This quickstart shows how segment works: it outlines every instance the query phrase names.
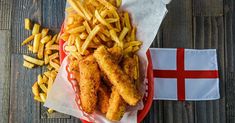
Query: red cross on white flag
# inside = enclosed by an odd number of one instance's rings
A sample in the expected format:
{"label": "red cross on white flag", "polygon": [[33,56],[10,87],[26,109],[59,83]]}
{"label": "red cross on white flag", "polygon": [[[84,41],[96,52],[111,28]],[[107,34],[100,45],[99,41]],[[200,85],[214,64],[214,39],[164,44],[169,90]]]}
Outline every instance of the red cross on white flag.
{"label": "red cross on white flag", "polygon": [[177,49],[155,48],[150,49],[153,66],[154,82],[154,99],[165,100],[211,100],[220,98],[219,91],[219,81],[218,68],[217,61],[216,50],[212,49],[208,50],[201,50],[187,49],[179,48]]}

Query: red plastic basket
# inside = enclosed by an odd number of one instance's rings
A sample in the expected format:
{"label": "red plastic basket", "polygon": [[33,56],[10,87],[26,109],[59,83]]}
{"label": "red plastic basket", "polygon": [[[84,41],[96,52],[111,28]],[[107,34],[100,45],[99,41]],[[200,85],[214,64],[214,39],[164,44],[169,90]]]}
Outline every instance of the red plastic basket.
{"label": "red plastic basket", "polygon": [[[151,107],[153,99],[154,89],[154,82],[153,77],[152,62],[150,53],[149,49],[146,54],[147,54],[148,62],[149,62],[148,66],[147,75],[148,82],[146,84],[147,88],[143,99],[144,104],[144,108],[143,109],[138,111],[137,122],[140,123],[142,121],[149,111]],[[60,60],[61,64],[66,55],[64,51],[63,50],[63,45],[65,41],[61,40],[60,39],[59,44],[59,45]],[[64,29],[64,25],[63,23],[61,29],[60,34],[62,34]],[[91,123],[86,121],[82,119],[81,119],[83,123]]]}

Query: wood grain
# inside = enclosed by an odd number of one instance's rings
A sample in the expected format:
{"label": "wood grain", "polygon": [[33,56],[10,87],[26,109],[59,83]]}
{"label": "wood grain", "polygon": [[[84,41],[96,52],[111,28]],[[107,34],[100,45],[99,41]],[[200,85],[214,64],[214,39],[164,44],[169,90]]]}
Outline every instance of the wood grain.
{"label": "wood grain", "polygon": [[235,30],[234,32],[235,26],[234,22],[235,20],[235,12],[234,14],[235,7],[234,9],[235,4],[234,0],[225,0],[224,3],[225,12],[224,10],[225,30],[225,52],[226,56],[225,59],[226,67],[225,65],[226,71],[226,119],[227,123],[233,123],[235,120],[235,90],[234,92],[235,84],[234,85],[235,78],[235,50],[234,52],[235,44],[234,40]]}
{"label": "wood grain", "polygon": [[0,72],[1,70],[0,79],[0,123],[6,123],[8,122],[8,118],[9,112],[8,113],[9,104],[9,98],[10,74],[10,31],[8,30],[0,30],[0,37],[1,41],[0,42],[0,46],[3,48],[0,48],[1,55],[0,60]]}
{"label": "wood grain", "polygon": [[169,12],[168,13],[166,16],[165,21],[166,21],[163,26],[163,47],[174,47],[172,48],[181,47],[185,47],[189,48],[192,47],[192,5],[192,0],[173,0],[167,7]]}
{"label": "wood grain", "polygon": [[222,16],[223,14],[223,0],[193,0],[193,15],[196,16]]}
{"label": "wood grain", "polygon": [[10,100],[9,119],[9,123],[38,123],[40,119],[39,114],[40,113],[39,109],[40,105],[38,102],[34,101],[33,96],[31,89],[32,86],[37,77],[37,75],[41,72],[41,68],[37,68],[30,70],[27,69],[22,66],[23,62],[23,56],[19,54],[12,54],[11,57],[11,75],[10,94]]}
{"label": "wood grain", "polygon": [[[234,0],[174,0],[167,6],[169,11],[152,45],[152,47],[174,47],[197,48],[216,48],[218,53],[219,66],[220,70],[220,87],[221,99],[215,101],[191,102],[161,101],[154,101],[150,111],[142,123],[226,123],[224,122],[233,123],[235,119],[235,86],[234,82],[235,78],[235,63],[234,59],[235,55],[234,48],[235,44],[234,39],[235,20]],[[40,104],[33,101],[31,90],[32,83],[36,78],[37,74],[43,71],[39,68],[29,71],[22,67],[22,53],[32,55],[25,47],[21,47],[20,43],[32,33],[24,30],[24,18],[28,17],[41,24],[45,27],[52,29],[52,33],[56,33],[60,30],[60,26],[64,18],[64,10],[65,0],[0,0],[0,52],[4,55],[0,58],[1,66],[1,71],[6,71],[1,74],[0,80],[0,123],[73,123],[80,123],[80,119],[62,115],[51,116],[51,118],[46,118],[42,115],[45,110]]]}
{"label": "wood grain", "polygon": [[64,11],[66,3],[66,0],[43,0],[42,3],[42,22],[43,26],[48,27],[50,29],[60,29],[61,25],[64,20],[64,14],[65,16],[64,12],[65,13]]}
{"label": "wood grain", "polygon": [[217,49],[218,57],[220,80],[220,92],[221,98],[220,100],[210,101],[199,101],[195,103],[195,117],[197,122],[200,123],[222,123],[226,121],[225,116],[225,84],[224,77],[225,73],[224,60],[225,53],[224,52],[224,31],[223,18],[222,16],[216,17],[202,17],[198,16],[200,17],[194,17],[194,25],[196,25],[194,31],[194,38],[195,48],[200,48],[198,49],[205,48],[215,48]]}
{"label": "wood grain", "polygon": [[11,25],[11,18],[12,4],[12,0],[1,0],[0,3],[0,30],[6,30],[10,29]]}

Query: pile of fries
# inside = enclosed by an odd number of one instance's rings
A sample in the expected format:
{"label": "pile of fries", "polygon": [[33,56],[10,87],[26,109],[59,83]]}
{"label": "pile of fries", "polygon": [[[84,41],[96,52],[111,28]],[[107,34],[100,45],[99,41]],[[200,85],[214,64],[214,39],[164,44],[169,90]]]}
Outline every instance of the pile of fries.
{"label": "pile of fries", "polygon": [[89,114],[93,113],[96,109],[105,114],[107,119],[114,121],[119,121],[124,114],[128,105],[135,106],[141,98],[136,86],[138,85],[139,77],[139,59],[136,53],[140,48],[142,42],[136,39],[136,28],[131,23],[130,17],[129,13],[118,9],[121,4],[121,0],[85,0],[82,2],[79,0],[67,0],[70,6],[66,10],[66,17],[63,32],[59,38],[65,41],[65,51],[69,53],[69,68],[74,74],[78,82],[80,93],[79,93],[82,110]]}
{"label": "pile of fries", "polygon": [[[60,66],[59,57],[59,46],[58,41],[59,39],[57,34],[53,36],[49,34],[49,30],[48,28],[44,28],[40,31],[41,26],[39,24],[35,23],[32,30],[32,35],[30,36],[22,42],[22,46],[27,45],[29,51],[30,51],[34,54],[35,54],[36,58],[30,56],[24,55],[23,56],[24,59],[23,66],[29,69],[31,69],[35,67],[36,66],[42,66],[47,65],[47,71],[42,74],[43,75],[39,74],[37,80],[33,85],[32,87],[32,91],[34,95],[34,99],[37,101],[44,103],[46,99],[47,95],[51,88],[57,74]],[[31,30],[32,23],[30,19],[26,18],[25,21],[25,29],[30,30]],[[50,113],[54,111],[51,109],[48,109],[49,114]]]}

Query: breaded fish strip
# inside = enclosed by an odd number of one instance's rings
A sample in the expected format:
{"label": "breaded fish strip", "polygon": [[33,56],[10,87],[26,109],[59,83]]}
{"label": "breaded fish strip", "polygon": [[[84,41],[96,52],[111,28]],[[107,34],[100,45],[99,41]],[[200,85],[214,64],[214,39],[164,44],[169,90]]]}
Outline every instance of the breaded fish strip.
{"label": "breaded fish strip", "polygon": [[111,97],[110,97],[108,110],[106,114],[106,118],[112,121],[117,121],[121,120],[121,119],[123,116],[125,112],[126,108],[126,104],[125,102],[119,94],[116,88],[114,86],[112,89]]}
{"label": "breaded fish strip", "polygon": [[136,71],[136,63],[135,59],[130,57],[125,57],[127,58],[123,58],[122,63],[121,65],[124,71],[131,79],[132,80],[134,80]]}
{"label": "breaded fish strip", "polygon": [[89,114],[93,113],[96,107],[97,101],[97,93],[100,83],[100,74],[99,70],[98,65],[95,60],[93,56],[91,55],[85,59],[79,62],[80,76],[79,86],[80,90],[80,97],[82,109],[85,110],[83,111]]}
{"label": "breaded fish strip", "polygon": [[112,60],[112,56],[110,54],[104,46],[100,46],[93,54],[96,59],[97,63],[98,63],[100,68],[108,77],[110,81],[116,88],[119,93],[122,97],[128,104],[133,106],[137,104],[137,103],[141,98],[141,97],[136,87],[127,74],[123,72],[121,68],[119,67],[117,63],[116,63]]}
{"label": "breaded fish strip", "polygon": [[100,84],[100,86],[98,90],[98,108],[102,113],[106,113],[108,109],[109,105],[110,94],[111,94],[110,90],[108,90],[108,89],[104,84]]}
{"label": "breaded fish strip", "polygon": [[123,53],[122,48],[117,45],[112,46],[114,47],[108,49],[108,50],[112,56],[115,62],[119,63],[122,57]]}

